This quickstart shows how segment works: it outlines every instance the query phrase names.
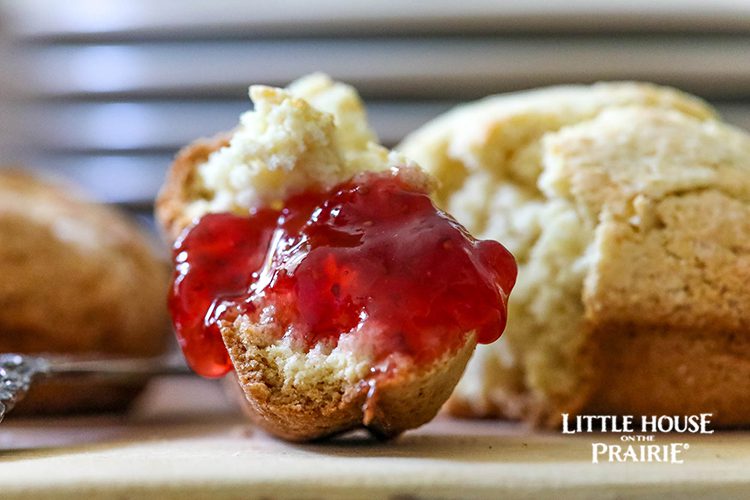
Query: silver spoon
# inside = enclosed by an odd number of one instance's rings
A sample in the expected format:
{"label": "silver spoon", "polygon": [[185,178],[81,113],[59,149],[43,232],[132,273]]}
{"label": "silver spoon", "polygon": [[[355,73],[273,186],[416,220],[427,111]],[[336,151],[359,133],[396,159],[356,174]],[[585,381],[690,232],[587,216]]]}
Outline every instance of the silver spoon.
{"label": "silver spoon", "polygon": [[115,358],[60,356],[54,355],[33,356],[8,353],[0,355],[0,422],[26,394],[34,383],[44,378],[57,377],[85,377],[100,380],[131,382],[143,381],[157,375],[179,375],[191,373],[182,361],[173,357],[141,358]]}

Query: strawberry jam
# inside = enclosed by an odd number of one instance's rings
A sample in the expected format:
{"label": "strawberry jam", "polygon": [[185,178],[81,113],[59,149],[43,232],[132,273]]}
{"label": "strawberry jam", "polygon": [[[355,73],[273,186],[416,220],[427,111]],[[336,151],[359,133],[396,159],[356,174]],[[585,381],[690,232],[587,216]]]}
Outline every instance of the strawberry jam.
{"label": "strawberry jam", "polygon": [[272,314],[274,323],[281,326],[280,335],[289,335],[295,345],[310,349],[320,342],[335,346],[342,335],[352,336],[376,360],[383,360],[391,354],[406,355],[418,362],[432,360],[465,344],[467,332],[476,331],[477,342],[490,343],[498,338],[506,325],[506,299],[516,280],[516,264],[511,254],[496,241],[477,241],[452,218],[435,207],[427,194],[407,183],[402,169],[389,172],[364,174],[325,193],[308,192],[289,198],[282,210],[259,209],[246,216],[227,214],[206,214],[175,243],[176,272],[169,302],[179,342],[192,369],[209,378],[223,375],[232,368],[218,325],[244,313],[254,320]]}

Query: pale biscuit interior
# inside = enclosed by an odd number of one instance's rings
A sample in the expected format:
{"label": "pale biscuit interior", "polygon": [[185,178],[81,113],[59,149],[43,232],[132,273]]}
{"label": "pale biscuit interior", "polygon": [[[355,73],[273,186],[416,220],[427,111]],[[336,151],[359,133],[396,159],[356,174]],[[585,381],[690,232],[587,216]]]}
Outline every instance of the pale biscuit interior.
{"label": "pale biscuit interior", "polygon": [[243,113],[227,147],[215,151],[197,170],[197,198],[185,208],[192,220],[210,212],[229,212],[246,213],[250,208],[279,205],[290,196],[311,188],[326,190],[365,171],[379,171],[410,164],[405,158],[379,145],[375,135],[368,126],[364,107],[354,88],[334,81],[322,74],[314,74],[294,82],[286,89],[255,85],[249,88],[256,109]]}

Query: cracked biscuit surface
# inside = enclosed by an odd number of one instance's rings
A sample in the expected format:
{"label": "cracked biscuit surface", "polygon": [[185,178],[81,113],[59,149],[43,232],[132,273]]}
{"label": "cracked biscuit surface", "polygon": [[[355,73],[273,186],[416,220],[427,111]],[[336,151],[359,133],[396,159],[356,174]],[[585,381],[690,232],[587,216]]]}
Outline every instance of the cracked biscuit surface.
{"label": "cracked biscuit surface", "polygon": [[637,83],[606,83],[589,86],[559,87],[493,97],[458,108],[417,130],[398,148],[439,179],[436,201],[479,237],[503,241],[519,261],[519,280],[509,304],[509,323],[503,339],[494,345],[480,346],[449,404],[458,414],[526,419],[540,425],[559,426],[562,413],[682,414],[713,412],[716,425],[732,426],[750,423],[750,292],[746,285],[750,275],[750,136],[717,120],[713,110],[700,100],[669,88]]}

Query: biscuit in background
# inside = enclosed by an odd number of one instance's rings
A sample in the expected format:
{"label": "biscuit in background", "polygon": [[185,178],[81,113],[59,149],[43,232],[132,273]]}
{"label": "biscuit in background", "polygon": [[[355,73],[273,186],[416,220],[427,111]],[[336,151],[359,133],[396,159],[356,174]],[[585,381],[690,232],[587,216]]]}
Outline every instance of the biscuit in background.
{"label": "biscuit in background", "polygon": [[[99,354],[111,356],[153,356],[165,352],[169,335],[166,297],[169,275],[168,268],[143,230],[115,209],[81,199],[68,193],[65,188],[39,179],[20,170],[0,169],[0,352],[73,354],[80,355]],[[35,386],[16,412],[45,413],[117,409],[124,407],[139,392],[142,384],[134,385],[47,381]]]}
{"label": "biscuit in background", "polygon": [[493,345],[479,346],[448,406],[454,414],[522,419],[548,426],[560,425],[561,413],[626,414],[685,414],[713,412],[713,423],[725,426],[750,424],[750,253],[750,136],[717,120],[714,110],[701,100],[670,88],[638,83],[603,83],[590,86],[557,87],[490,97],[458,108],[415,131],[397,148],[439,179],[437,202],[479,237],[501,240],[519,261],[518,284],[509,303],[509,323],[503,338]]}

